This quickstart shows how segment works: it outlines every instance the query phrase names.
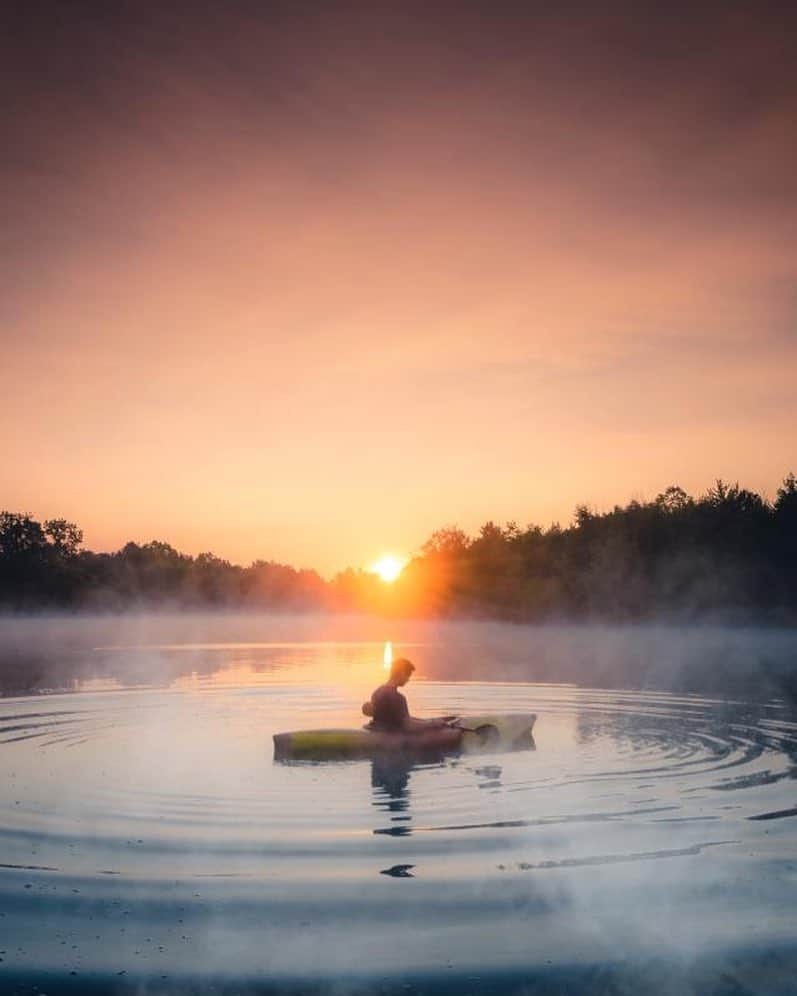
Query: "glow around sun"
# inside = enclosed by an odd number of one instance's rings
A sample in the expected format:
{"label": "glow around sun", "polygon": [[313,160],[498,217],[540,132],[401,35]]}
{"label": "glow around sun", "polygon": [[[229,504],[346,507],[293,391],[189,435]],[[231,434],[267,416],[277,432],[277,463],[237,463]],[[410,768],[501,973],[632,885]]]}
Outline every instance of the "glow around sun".
{"label": "glow around sun", "polygon": [[393,555],[386,555],[371,566],[370,570],[378,575],[384,581],[390,583],[397,579],[407,562],[405,558],[400,558]]}

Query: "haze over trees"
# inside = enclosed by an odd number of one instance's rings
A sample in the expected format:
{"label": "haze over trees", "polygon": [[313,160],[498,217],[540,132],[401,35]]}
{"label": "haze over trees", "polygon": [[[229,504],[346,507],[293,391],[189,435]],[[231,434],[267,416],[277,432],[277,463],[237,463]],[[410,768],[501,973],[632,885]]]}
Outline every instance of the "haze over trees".
{"label": "haze over trees", "polygon": [[418,616],[464,616],[529,621],[556,619],[641,620],[660,617],[683,619],[712,616],[794,622],[797,618],[797,478],[789,473],[772,501],[737,485],[720,481],[697,499],[673,485],[649,502],[634,501],[603,513],[579,505],[569,527],[485,523],[475,537],[452,525],[434,532],[392,585],[367,571],[347,569],[328,582],[315,572],[260,559],[243,568],[209,553],[188,557],[164,542],[129,543],[113,554],[83,550],[80,527],[61,518],[40,523],[24,513],[0,512],[0,605],[9,609],[74,608],[115,610],[132,607],[250,607],[254,609],[356,611]]}

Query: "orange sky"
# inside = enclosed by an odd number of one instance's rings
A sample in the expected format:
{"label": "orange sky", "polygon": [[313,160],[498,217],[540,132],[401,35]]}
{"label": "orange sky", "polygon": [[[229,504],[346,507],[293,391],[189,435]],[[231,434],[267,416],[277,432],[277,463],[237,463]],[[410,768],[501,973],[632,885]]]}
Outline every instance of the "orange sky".
{"label": "orange sky", "polygon": [[443,523],[474,530],[486,519],[567,523],[577,501],[601,507],[655,494],[674,481],[697,493],[721,475],[770,494],[797,461],[797,289],[797,85],[791,32],[772,6],[742,15],[731,5],[689,5],[686,18],[635,14],[632,4],[595,15],[543,16],[534,5],[441,4],[434,18],[415,5],[331,5],[322,9],[240,3],[214,9],[197,2],[144,21],[133,4],[116,18],[50,22],[21,14],[3,72],[14,110],[2,139],[11,153],[2,168],[5,261],[0,282],[3,393],[0,397],[0,507],[77,520],[94,550],[159,537],[192,554],[207,549],[242,563],[263,556],[329,572],[374,561],[382,552],[410,553]]}

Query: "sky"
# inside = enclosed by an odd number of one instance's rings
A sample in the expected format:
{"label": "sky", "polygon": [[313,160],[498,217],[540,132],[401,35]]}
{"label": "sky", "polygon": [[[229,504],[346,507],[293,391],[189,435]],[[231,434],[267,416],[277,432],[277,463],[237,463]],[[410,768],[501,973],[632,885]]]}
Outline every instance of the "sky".
{"label": "sky", "polygon": [[189,554],[208,550],[242,564],[261,557],[332,572],[418,549],[434,529],[453,523],[473,533],[485,520],[567,524],[578,502],[600,509],[655,495],[674,482],[699,494],[721,476],[772,496],[786,472],[797,469],[797,8],[765,3],[705,3],[307,2],[31,3],[5,5],[0,24],[0,377],[0,508],[78,521],[92,550],[161,538]]}

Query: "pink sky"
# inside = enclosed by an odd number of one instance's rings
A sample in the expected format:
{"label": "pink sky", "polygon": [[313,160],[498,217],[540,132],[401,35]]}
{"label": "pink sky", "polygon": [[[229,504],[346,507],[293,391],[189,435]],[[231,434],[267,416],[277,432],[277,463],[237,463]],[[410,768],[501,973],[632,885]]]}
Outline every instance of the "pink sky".
{"label": "pink sky", "polygon": [[451,522],[473,531],[486,519],[567,523],[578,501],[602,508],[659,492],[672,482],[699,493],[720,475],[771,495],[797,460],[797,282],[797,92],[788,40],[776,18],[699,16],[675,26],[622,14],[595,19],[461,18],[444,4],[436,18],[346,6],[344,16],[231,14],[191,6],[154,24],[110,22],[31,27],[8,76],[21,95],[5,146],[14,150],[2,172],[7,251],[1,287],[3,393],[0,399],[1,507],[78,521],[91,549],[160,538],[189,553],[209,550],[242,563],[263,556],[330,572],[417,549],[433,529]]}

